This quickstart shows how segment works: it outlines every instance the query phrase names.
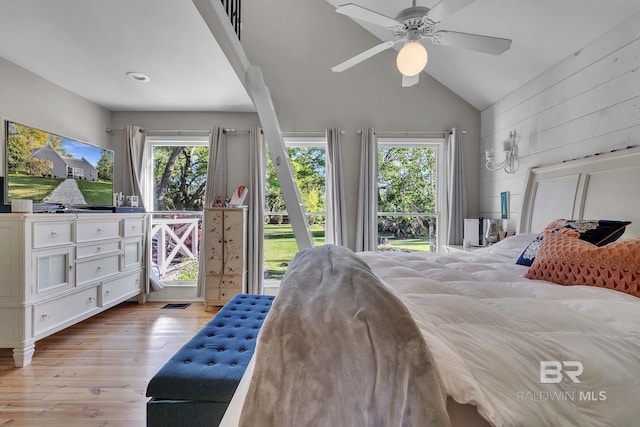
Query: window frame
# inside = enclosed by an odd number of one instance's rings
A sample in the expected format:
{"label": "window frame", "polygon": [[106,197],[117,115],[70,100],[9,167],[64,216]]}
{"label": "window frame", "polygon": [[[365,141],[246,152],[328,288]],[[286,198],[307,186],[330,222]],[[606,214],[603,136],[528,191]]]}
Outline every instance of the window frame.
{"label": "window frame", "polygon": [[444,137],[377,137],[377,150],[386,147],[411,148],[434,148],[436,152],[436,185],[435,212],[427,214],[412,212],[380,212],[378,209],[376,213],[376,219],[382,215],[391,216],[419,216],[421,215],[435,217],[436,221],[436,240],[437,246],[436,251],[440,252],[442,248],[445,236],[445,231],[447,227],[447,220],[445,216],[443,207],[446,206],[446,172],[445,149],[446,141]]}
{"label": "window frame", "polygon": [[[147,212],[152,213],[157,213],[153,208],[155,206],[153,198],[155,193],[154,182],[154,170],[153,166],[154,150],[155,146],[209,146],[209,135],[147,135],[145,145],[145,157],[152,162],[149,171],[150,175],[145,183],[145,188],[142,189],[144,206],[148,207]],[[179,211],[170,211],[174,213]],[[157,211],[161,213],[165,211]]]}

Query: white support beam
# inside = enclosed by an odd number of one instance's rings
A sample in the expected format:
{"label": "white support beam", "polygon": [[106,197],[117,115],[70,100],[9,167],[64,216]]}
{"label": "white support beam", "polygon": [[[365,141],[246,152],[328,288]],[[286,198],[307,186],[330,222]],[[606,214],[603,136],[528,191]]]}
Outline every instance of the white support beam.
{"label": "white support beam", "polygon": [[312,238],[298,188],[295,182],[293,173],[282,134],[269,90],[264,81],[260,68],[256,66],[249,66],[247,76],[250,93],[254,101],[267,143],[270,149],[271,156],[283,195],[289,218],[299,250],[313,247]]}

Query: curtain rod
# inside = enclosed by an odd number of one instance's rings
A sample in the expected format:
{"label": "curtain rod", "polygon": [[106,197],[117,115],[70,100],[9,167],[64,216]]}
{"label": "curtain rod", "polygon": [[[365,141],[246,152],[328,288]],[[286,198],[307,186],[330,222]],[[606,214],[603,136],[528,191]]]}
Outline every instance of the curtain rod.
{"label": "curtain rod", "polygon": [[[210,133],[212,129],[145,129],[149,132],[164,132],[179,133],[183,132],[188,133]],[[126,129],[116,129],[106,128],[105,131],[107,134],[111,134],[114,132],[124,132]]]}
{"label": "curtain rod", "polygon": [[[411,135],[432,134],[449,134],[451,133],[450,129],[445,131],[374,131],[375,134],[400,135]],[[357,130],[356,133],[361,134],[363,130]],[[465,130],[460,131],[464,134],[466,134]]]}
{"label": "curtain rod", "polygon": [[[147,131],[153,133],[160,132],[183,133],[210,133],[212,129],[151,129],[147,129]],[[244,130],[233,128],[226,128],[222,130],[226,133],[250,133],[250,130]],[[111,134],[114,132],[124,132],[124,129],[116,129],[106,128],[105,131],[107,134]]]}

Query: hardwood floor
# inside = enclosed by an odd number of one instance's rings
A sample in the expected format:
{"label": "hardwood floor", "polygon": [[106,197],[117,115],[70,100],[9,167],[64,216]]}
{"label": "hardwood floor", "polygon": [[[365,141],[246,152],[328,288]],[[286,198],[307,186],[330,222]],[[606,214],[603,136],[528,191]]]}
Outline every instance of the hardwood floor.
{"label": "hardwood floor", "polygon": [[146,387],[149,380],[173,354],[213,317],[217,310],[204,311],[202,303],[193,303],[187,309],[160,309],[166,303],[150,302],[142,305],[127,302],[35,343],[36,351],[31,365],[20,369],[14,366],[10,349],[0,349],[0,426],[59,427],[124,426],[133,427],[146,425]]}

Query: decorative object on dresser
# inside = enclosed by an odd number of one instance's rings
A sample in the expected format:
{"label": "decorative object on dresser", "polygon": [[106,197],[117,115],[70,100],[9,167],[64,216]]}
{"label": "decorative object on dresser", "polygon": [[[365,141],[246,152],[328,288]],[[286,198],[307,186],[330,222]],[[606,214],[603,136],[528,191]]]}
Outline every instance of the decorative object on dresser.
{"label": "decorative object on dresser", "polygon": [[246,206],[236,208],[208,208],[204,210],[203,235],[204,244],[201,250],[205,252],[204,269],[204,309],[207,310],[209,306],[222,306],[238,293],[246,293],[246,244],[247,210]]}
{"label": "decorative object on dresser", "polygon": [[35,349],[35,342],[124,301],[141,294],[144,263],[146,224],[147,218],[145,214],[7,214],[0,216],[0,240],[5,243],[0,246],[0,270],[5,278],[0,283],[0,322],[4,325],[0,333],[0,348],[13,348],[13,355],[16,366],[20,367],[30,365]]}

